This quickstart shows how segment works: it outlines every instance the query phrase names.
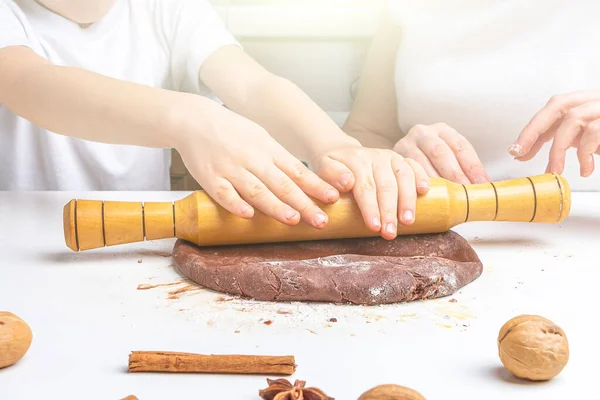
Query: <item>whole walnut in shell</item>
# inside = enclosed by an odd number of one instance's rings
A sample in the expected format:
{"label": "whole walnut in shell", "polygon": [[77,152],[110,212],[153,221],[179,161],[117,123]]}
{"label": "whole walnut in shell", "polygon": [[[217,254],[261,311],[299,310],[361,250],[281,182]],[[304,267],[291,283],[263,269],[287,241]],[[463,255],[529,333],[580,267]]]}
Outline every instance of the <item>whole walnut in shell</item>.
{"label": "whole walnut in shell", "polygon": [[362,394],[358,400],[426,400],[421,394],[409,388],[397,385],[387,384],[375,387]]}
{"label": "whole walnut in shell", "polygon": [[20,360],[27,352],[32,342],[32,332],[29,326],[21,319],[15,315],[9,312],[0,312],[0,369],[14,364]]}
{"label": "whole walnut in shell", "polygon": [[542,381],[551,379],[558,375],[567,364],[569,357],[569,348],[567,339],[563,330],[551,321],[543,317],[534,315],[520,315],[506,322],[499,332],[498,341],[499,356],[504,366],[517,377],[535,381]]}

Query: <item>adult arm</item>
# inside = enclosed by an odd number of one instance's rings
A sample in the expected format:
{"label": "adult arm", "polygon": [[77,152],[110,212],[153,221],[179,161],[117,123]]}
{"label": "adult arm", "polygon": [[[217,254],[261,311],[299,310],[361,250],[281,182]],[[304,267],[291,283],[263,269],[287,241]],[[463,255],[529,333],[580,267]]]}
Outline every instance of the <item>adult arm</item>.
{"label": "adult arm", "polygon": [[360,141],[363,145],[390,148],[405,157],[417,161],[425,170],[429,176],[445,178],[460,183],[480,183],[490,181],[472,145],[458,132],[444,123],[425,125],[417,124],[404,134],[398,123],[398,109],[395,80],[396,58],[401,36],[400,26],[387,16],[393,13],[387,13],[374,37],[368,55],[355,102],[345,126],[344,130]]}
{"label": "adult arm", "polygon": [[353,106],[344,127],[345,131],[357,139],[365,146],[378,147],[392,149],[397,138],[401,136],[401,132],[397,118],[397,101],[394,80],[396,61],[396,55],[399,44],[400,36],[400,27],[388,18],[384,17],[372,41],[365,63]]}

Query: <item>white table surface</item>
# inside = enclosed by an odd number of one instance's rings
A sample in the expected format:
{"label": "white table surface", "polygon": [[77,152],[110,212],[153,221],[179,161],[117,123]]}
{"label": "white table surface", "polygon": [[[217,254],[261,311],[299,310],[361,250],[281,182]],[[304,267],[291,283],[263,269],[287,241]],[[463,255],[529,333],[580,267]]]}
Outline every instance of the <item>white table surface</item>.
{"label": "white table surface", "polygon": [[[73,197],[110,200],[176,200],[185,193],[18,193],[0,192],[0,310],[12,311],[30,324],[35,336],[28,354],[18,364],[0,371],[0,399],[90,399],[117,400],[134,393],[140,400],[183,398],[248,400],[259,399],[257,391],[266,386],[266,377],[177,374],[131,374],[126,371],[130,350],[151,350],[222,354],[295,355],[298,368],[292,379],[303,379],[339,400],[356,400],[363,391],[381,383],[395,383],[418,389],[428,400],[465,399],[600,399],[600,369],[598,291],[600,279],[600,194],[573,194],[572,214],[561,226],[528,224],[482,223],[465,224],[455,229],[470,241],[485,265],[482,276],[453,296],[437,300],[373,307],[346,305],[284,303],[274,304],[231,298],[205,290],[193,290],[171,298],[169,293],[185,287],[169,256],[174,240],[159,241],[74,253],[65,247],[62,230],[62,206]],[[502,323],[521,313],[541,314],[563,327],[570,342],[571,360],[560,376],[546,383],[529,383],[515,379],[502,366],[497,355],[496,338]],[[172,284],[139,291],[139,285]]]}

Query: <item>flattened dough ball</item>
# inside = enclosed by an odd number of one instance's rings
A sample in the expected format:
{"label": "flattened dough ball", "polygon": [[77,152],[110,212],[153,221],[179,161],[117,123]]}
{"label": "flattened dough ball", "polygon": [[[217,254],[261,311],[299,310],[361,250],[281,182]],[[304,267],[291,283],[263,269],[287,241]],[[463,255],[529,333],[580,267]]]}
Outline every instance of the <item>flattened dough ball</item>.
{"label": "flattened dough ball", "polygon": [[482,273],[482,265],[478,257],[466,240],[456,233],[451,231],[440,234],[400,236],[390,242],[381,238],[368,238],[214,247],[199,247],[182,240],[176,242],[173,255],[178,268],[183,275],[202,286],[221,292],[269,301],[309,301],[363,304],[369,305],[402,302],[447,296],[477,278]]}
{"label": "flattened dough ball", "polygon": [[551,379],[558,375],[565,367],[569,358],[569,348],[567,339],[563,330],[551,321],[543,317],[535,315],[520,315],[506,322],[499,332],[498,341],[499,356],[504,366],[517,377],[534,381],[542,381]]}

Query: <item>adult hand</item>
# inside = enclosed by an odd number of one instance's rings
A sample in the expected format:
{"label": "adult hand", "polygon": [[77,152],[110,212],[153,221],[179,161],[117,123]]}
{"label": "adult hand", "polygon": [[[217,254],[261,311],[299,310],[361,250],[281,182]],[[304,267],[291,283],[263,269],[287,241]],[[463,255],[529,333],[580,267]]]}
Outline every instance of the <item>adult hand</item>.
{"label": "adult hand", "polygon": [[425,194],[429,189],[429,178],[421,165],[413,160],[404,158],[391,150],[383,150],[367,148],[359,146],[337,147],[315,158],[312,162],[314,168],[322,178],[336,186],[339,190],[345,192],[352,191],[363,216],[364,222],[372,231],[379,232],[384,239],[394,239],[397,235],[398,222],[404,225],[414,224],[417,194]]}
{"label": "adult hand", "polygon": [[489,182],[489,178],[475,150],[468,140],[451,127],[443,123],[439,123],[431,125],[415,125],[394,147],[394,151],[404,156],[415,160],[421,164],[429,176],[440,177],[462,184]]}
{"label": "adult hand", "polygon": [[[176,125],[182,128],[179,141],[176,146],[191,174],[213,199],[230,212],[242,218],[251,218],[254,214],[254,207],[266,214],[287,225],[295,225],[302,219],[317,229],[325,227],[329,218],[308,195],[325,203],[335,203],[339,198],[339,191],[321,179],[279,144],[259,125],[215,103],[201,108],[193,106],[188,109],[184,106],[179,109],[178,114],[182,121]],[[190,118],[200,112],[210,116],[206,118]]]}
{"label": "adult hand", "polygon": [[524,161],[532,159],[547,142],[553,140],[546,171],[560,174],[564,171],[566,152],[570,147],[578,148],[577,154],[580,165],[580,175],[584,177],[591,175],[594,170],[594,154],[600,154],[600,91],[580,91],[567,94],[554,96],[548,102],[532,119],[523,130],[514,144],[509,147],[508,152],[519,160]]}

